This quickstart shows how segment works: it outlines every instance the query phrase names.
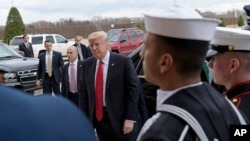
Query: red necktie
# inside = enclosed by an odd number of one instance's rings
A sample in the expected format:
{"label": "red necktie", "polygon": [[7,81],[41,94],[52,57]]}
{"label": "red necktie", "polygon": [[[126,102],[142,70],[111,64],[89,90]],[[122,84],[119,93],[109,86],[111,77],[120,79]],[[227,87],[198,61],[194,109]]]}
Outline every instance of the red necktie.
{"label": "red necktie", "polygon": [[96,117],[99,122],[103,117],[103,63],[104,62],[100,61],[98,67],[96,78],[96,90],[95,101],[95,105]]}

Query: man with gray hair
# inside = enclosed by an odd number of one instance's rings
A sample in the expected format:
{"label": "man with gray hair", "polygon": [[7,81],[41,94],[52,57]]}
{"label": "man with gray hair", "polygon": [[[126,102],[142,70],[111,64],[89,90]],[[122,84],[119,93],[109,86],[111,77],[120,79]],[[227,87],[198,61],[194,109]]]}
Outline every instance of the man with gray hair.
{"label": "man with gray hair", "polygon": [[79,35],[75,37],[75,44],[72,45],[75,46],[77,48],[78,52],[78,59],[82,61],[86,59],[87,59],[87,58],[92,56],[92,54],[89,48],[90,47],[85,47],[87,46],[81,43],[82,39],[82,36],[79,36]]}

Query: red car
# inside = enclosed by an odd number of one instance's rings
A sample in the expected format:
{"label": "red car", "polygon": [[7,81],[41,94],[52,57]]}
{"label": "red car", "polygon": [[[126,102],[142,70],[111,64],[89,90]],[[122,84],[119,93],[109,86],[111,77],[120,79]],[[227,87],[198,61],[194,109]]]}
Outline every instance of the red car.
{"label": "red car", "polygon": [[108,37],[109,39],[110,45],[112,52],[114,52],[122,54],[127,56],[128,55],[134,50],[140,46],[143,42],[143,38],[144,34],[143,30],[142,30],[135,28],[126,28],[122,29],[112,29],[107,32],[108,33]]}

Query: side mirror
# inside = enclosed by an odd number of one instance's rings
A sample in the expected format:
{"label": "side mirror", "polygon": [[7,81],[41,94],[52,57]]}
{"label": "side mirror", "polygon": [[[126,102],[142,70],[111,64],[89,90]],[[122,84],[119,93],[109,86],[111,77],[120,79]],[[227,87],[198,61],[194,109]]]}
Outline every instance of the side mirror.
{"label": "side mirror", "polygon": [[68,43],[68,40],[65,40],[65,43]]}
{"label": "side mirror", "polygon": [[24,56],[25,55],[23,51],[17,51],[20,55]]}

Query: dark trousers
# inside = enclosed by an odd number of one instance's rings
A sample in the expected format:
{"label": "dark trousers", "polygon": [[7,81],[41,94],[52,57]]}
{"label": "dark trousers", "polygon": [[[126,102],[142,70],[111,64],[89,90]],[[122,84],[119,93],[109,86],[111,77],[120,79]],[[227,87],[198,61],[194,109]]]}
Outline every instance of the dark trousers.
{"label": "dark trousers", "polygon": [[46,72],[45,75],[43,85],[43,93],[46,94],[52,94],[52,90],[53,91],[55,95],[60,95],[60,83],[58,83],[56,82],[53,74],[52,75],[50,78]]}
{"label": "dark trousers", "polygon": [[78,108],[79,106],[79,104],[78,93],[73,93],[69,92],[68,95],[68,99],[74,103]]}
{"label": "dark trousers", "polygon": [[[101,121],[97,121],[96,117],[95,119],[94,117],[94,125],[96,129],[99,141],[135,141],[136,139],[136,135],[130,135],[132,136],[122,138],[122,139],[118,137],[111,123],[111,121],[108,115],[108,113],[106,109],[107,108],[104,108],[104,112],[103,119]],[[95,115],[94,116],[95,118]]]}

